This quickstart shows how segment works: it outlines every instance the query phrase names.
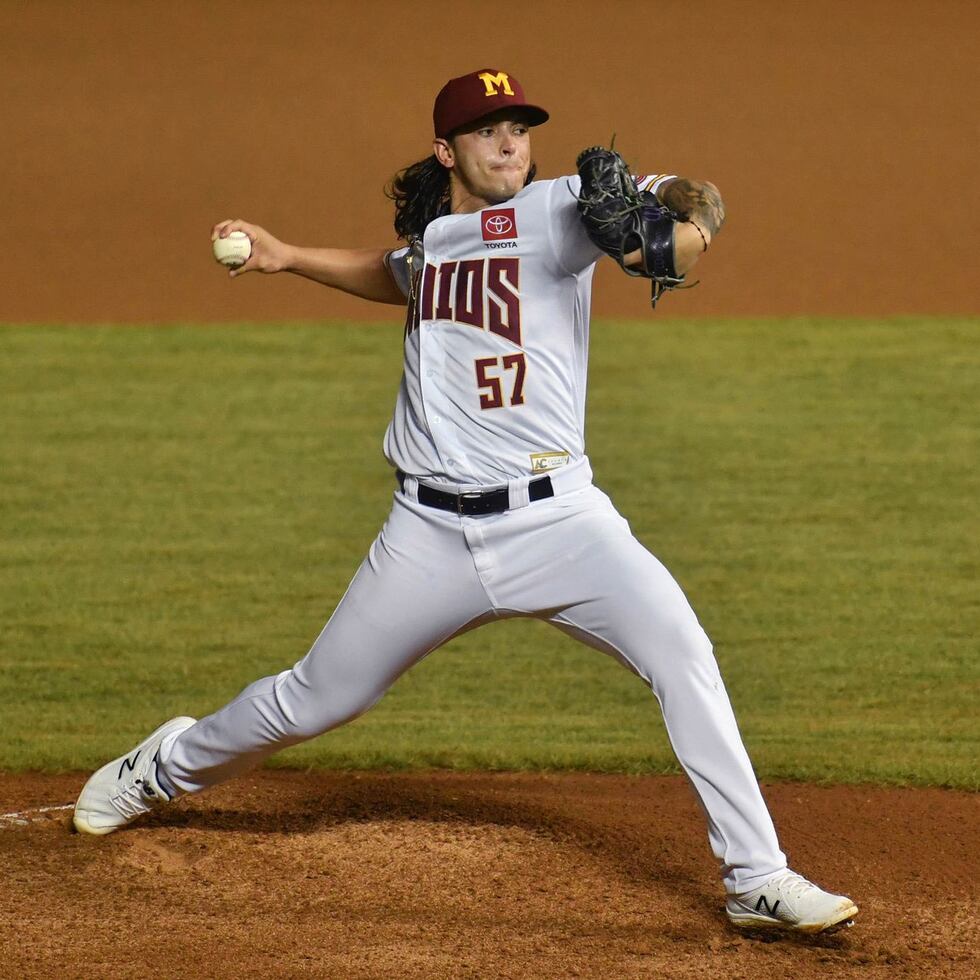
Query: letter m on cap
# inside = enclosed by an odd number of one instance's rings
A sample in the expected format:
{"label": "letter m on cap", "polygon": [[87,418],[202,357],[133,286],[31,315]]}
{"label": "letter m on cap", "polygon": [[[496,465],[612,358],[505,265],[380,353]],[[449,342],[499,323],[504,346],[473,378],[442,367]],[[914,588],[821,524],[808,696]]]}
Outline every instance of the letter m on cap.
{"label": "letter m on cap", "polygon": [[513,96],[514,94],[509,81],[509,77],[506,73],[502,72],[495,74],[488,72],[483,72],[477,76],[483,81],[485,88],[485,95],[488,97],[498,94],[501,88],[507,96]]}

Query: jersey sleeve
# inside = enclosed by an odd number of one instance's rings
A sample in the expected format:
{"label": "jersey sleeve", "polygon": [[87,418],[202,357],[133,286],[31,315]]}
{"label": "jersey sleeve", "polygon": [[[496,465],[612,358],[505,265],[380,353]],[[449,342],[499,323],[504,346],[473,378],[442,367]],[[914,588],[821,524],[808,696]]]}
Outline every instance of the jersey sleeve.
{"label": "jersey sleeve", "polygon": [[549,227],[558,264],[567,273],[578,274],[593,264],[604,254],[589,238],[581,221],[577,206],[577,200],[581,185],[581,179],[577,175],[554,180],[550,188]]}
{"label": "jersey sleeve", "polygon": [[407,258],[409,251],[408,246],[386,252],[384,259],[384,263],[396,285],[407,298],[410,292],[409,273]]}
{"label": "jersey sleeve", "polygon": [[655,174],[657,175],[633,176],[637,186],[640,191],[648,191],[655,194],[665,182],[676,179],[676,175],[666,174]]}

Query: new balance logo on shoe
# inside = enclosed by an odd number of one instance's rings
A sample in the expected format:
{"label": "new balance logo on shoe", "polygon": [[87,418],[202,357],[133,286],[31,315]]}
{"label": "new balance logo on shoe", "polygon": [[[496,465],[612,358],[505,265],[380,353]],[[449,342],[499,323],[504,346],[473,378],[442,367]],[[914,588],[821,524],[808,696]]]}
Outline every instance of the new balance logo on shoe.
{"label": "new balance logo on shoe", "polygon": [[135,765],[141,754],[141,750],[136,752],[132,759],[124,758],[120,767],[118,779],[122,779],[124,770],[128,769],[131,773],[135,769]]}
{"label": "new balance logo on shoe", "polygon": [[759,897],[755,907],[755,912],[761,912],[773,918],[776,918],[776,913],[780,904],[780,900],[777,900],[771,908],[765,895]]}
{"label": "new balance logo on shoe", "polygon": [[160,803],[170,800],[172,791],[158,785],[160,757],[159,749],[165,739],[176,736],[196,723],[194,718],[180,716],[165,723],[127,753],[110,761],[90,777],[76,801],[73,822],[79,832],[96,835],[109,834],[143,815]]}

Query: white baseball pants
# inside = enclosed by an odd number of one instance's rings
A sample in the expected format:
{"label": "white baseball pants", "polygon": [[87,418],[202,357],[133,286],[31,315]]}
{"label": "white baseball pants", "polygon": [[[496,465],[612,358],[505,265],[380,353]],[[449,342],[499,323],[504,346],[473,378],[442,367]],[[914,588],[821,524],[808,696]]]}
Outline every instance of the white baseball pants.
{"label": "white baseball pants", "polygon": [[648,683],[661,705],[671,745],[697,792],[707,816],[710,842],[729,892],[744,892],[787,865],[743,744],[710,644],[682,591],[665,567],[635,539],[605,494],[591,484],[527,505],[499,514],[466,518],[418,504],[411,480],[395,495],[392,512],[334,613],[311,649],[293,668],[251,684],[238,697],[161,747],[164,776],[181,792],[195,792],[239,774],[279,749],[314,737],[354,719],[375,704],[401,674],[452,637],[497,618],[520,615],[541,618],[618,660]]}

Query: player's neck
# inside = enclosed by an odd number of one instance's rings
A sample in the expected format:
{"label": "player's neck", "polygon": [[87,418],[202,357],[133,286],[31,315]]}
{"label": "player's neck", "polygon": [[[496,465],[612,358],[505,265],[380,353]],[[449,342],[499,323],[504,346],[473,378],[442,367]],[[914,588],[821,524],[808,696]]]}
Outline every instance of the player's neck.
{"label": "player's neck", "polygon": [[450,214],[460,214],[473,213],[503,203],[510,198],[496,199],[491,199],[470,190],[460,181],[452,179],[450,189]]}

